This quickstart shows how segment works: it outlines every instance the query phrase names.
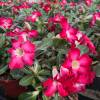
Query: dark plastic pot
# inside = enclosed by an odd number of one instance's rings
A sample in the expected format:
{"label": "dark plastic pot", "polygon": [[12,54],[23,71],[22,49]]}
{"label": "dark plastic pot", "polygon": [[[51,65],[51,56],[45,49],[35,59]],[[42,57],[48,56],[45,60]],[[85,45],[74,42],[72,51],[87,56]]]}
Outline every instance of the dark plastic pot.
{"label": "dark plastic pot", "polygon": [[0,80],[0,87],[3,89],[5,96],[13,98],[13,97],[17,97],[22,93],[26,92],[27,90],[27,88],[25,87],[19,86],[19,81],[17,80]]}

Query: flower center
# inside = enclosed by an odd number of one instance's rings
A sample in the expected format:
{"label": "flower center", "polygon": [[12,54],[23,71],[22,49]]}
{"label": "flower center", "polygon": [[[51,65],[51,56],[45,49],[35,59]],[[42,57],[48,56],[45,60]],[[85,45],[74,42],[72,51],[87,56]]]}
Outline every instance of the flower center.
{"label": "flower center", "polygon": [[18,56],[22,56],[24,52],[23,51],[21,48],[19,48],[15,50],[16,55]]}
{"label": "flower center", "polygon": [[72,68],[74,69],[78,69],[79,67],[79,62],[77,60],[73,60],[75,61],[72,61]]}

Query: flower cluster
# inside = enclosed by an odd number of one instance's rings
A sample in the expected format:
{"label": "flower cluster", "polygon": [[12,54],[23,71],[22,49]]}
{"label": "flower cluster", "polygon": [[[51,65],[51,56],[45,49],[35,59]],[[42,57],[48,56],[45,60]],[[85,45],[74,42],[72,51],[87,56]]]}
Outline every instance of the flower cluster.
{"label": "flower cluster", "polygon": [[[72,2],[67,2],[67,0],[16,0],[16,2],[12,0],[8,0],[7,2],[0,1],[0,7],[4,9],[3,11],[6,11],[6,9],[11,9],[6,12],[10,16],[6,17],[6,14],[5,14],[1,12],[2,16],[0,16],[0,30],[4,32],[8,40],[7,43],[9,44],[7,52],[10,56],[10,57],[7,63],[8,63],[9,67],[12,71],[17,69],[18,70],[26,68],[27,66],[31,66],[32,67],[27,70],[31,71],[30,73],[36,77],[36,79],[40,79],[41,80],[38,81],[42,83],[43,93],[47,96],[52,97],[56,92],[60,93],[58,94],[63,97],[68,96],[72,94],[80,92],[85,91],[86,86],[92,83],[95,76],[95,74],[91,68],[92,62],[93,61],[89,54],[91,53],[93,55],[97,54],[96,48],[89,36],[86,32],[94,33],[90,31],[92,27],[93,29],[96,24],[96,21],[100,21],[100,13],[99,11],[95,12],[89,11],[91,12],[87,13],[87,9],[92,6],[94,1],[92,0],[83,0],[81,3],[81,0],[77,0],[80,2],[74,2],[74,0],[70,1]],[[52,75],[46,80],[42,75],[42,79],[38,76],[41,72],[44,75],[46,74],[41,71],[39,74],[36,74],[40,71],[34,72],[38,69],[39,69],[46,71],[46,68],[51,70],[52,68]],[[40,68],[36,68],[34,71],[34,67],[38,67],[33,63],[37,62],[38,61],[42,67]],[[87,52],[82,52],[80,46],[86,47],[88,49]],[[58,56],[59,52],[60,52],[62,57],[58,57],[62,60],[58,61],[56,60]],[[76,14],[74,14],[74,13],[77,8]],[[53,61],[54,63],[51,62]],[[59,64],[57,63],[60,62]],[[54,66],[53,68],[51,67]]]}
{"label": "flower cluster", "polygon": [[56,91],[58,91],[61,97],[62,96],[68,96],[70,94],[80,92],[85,90],[85,86],[93,82],[94,76],[96,75],[92,71],[90,67],[91,63],[92,65],[92,59],[87,55],[89,54],[82,54],[81,56],[81,52],[77,47],[77,45],[81,44],[85,45],[89,48],[91,52],[96,53],[95,48],[95,47],[92,43],[88,37],[79,30],[72,27],[67,21],[68,20],[64,18],[66,17],[56,15],[56,17],[54,17],[54,20],[59,22],[62,28],[62,30],[59,35],[60,35],[60,38],[62,38],[66,40],[67,41],[69,41],[72,46],[68,53],[64,62],[61,66],[60,69],[60,73],[58,73],[56,68],[54,66],[53,71],[53,79],[50,78],[43,83],[44,88],[46,88],[45,93],[46,96],[53,96]]}
{"label": "flower cluster", "polygon": [[[35,44],[30,41],[30,38],[36,38],[38,36],[38,32],[35,30],[29,30],[25,29],[23,30],[17,27],[11,31],[6,33],[6,35],[12,38],[12,47],[8,50],[8,54],[9,53],[11,54],[11,58],[9,64],[9,68],[12,69],[19,69],[24,67],[24,65],[27,65],[32,66],[33,64],[34,57],[35,53]],[[0,23],[0,27],[3,29],[10,29],[11,27],[12,25],[13,27],[13,20],[10,18],[8,18],[0,17],[1,22]]]}

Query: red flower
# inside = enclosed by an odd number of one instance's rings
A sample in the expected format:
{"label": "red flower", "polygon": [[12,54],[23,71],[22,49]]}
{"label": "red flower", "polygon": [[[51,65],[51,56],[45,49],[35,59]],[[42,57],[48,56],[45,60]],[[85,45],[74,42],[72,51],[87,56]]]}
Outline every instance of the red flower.
{"label": "red flower", "polygon": [[31,16],[27,16],[26,20],[29,21],[34,22],[38,20],[38,17],[42,16],[41,12],[37,11],[32,12],[32,15]]}
{"label": "red flower", "polygon": [[15,37],[19,35],[18,34],[21,32],[21,28],[17,27],[14,29],[14,30],[6,33],[6,36],[14,37],[15,35]]}
{"label": "red flower", "polygon": [[93,1],[91,0],[85,0],[85,2],[87,6],[91,6]]}
{"label": "red flower", "polygon": [[85,86],[93,82],[94,76],[95,78],[95,73],[91,71],[90,64],[91,66],[92,60],[87,54],[80,55],[80,50],[77,48],[72,48],[68,53],[67,57],[62,65],[60,69],[60,74],[62,77],[60,79],[61,82],[64,87],[64,88],[69,94],[72,93],[76,93],[82,91],[86,90],[85,89]]}
{"label": "red flower", "polygon": [[71,42],[69,43],[74,43],[75,41],[76,39],[77,41],[76,32],[77,34],[77,29],[74,28],[69,25],[66,26],[68,27],[64,27],[61,32],[60,35],[61,38],[66,39],[64,40]]}
{"label": "red flower", "polygon": [[69,3],[71,7],[75,7],[77,3],[73,2],[71,2]]}
{"label": "red flower", "polygon": [[62,76],[59,81],[61,82],[64,88],[67,92],[69,95],[73,93],[81,92],[85,90],[85,86],[87,85],[81,82],[78,82],[78,78],[79,79],[70,69],[65,68],[62,66],[61,65],[60,72],[61,76]]}
{"label": "red flower", "polygon": [[74,28],[70,25],[65,17],[59,14],[55,14],[57,15],[54,17],[54,22],[59,23],[62,29],[61,33],[60,31],[60,36],[62,39],[66,39],[64,40],[71,42],[69,43],[74,43],[75,41],[76,39],[77,41],[77,35],[76,37],[77,29]]}
{"label": "red flower", "polygon": [[30,67],[33,63],[34,56],[35,50],[35,45],[29,41],[24,42],[24,43],[20,40],[13,40],[12,43],[13,41],[12,45],[12,49],[11,47],[8,51],[11,55],[11,58],[9,64],[9,68],[12,69],[19,69],[24,67],[24,65],[29,65]]}
{"label": "red flower", "polygon": [[35,4],[34,3],[40,4],[42,0],[27,0],[27,3],[31,4]]}
{"label": "red flower", "polygon": [[23,31],[19,28],[18,27],[13,30],[14,31],[8,32],[5,34],[8,36],[13,37],[17,38],[15,37],[22,39],[24,41],[26,41],[30,38],[36,38],[38,36],[38,32],[35,30],[27,30]]}
{"label": "red flower", "polygon": [[43,4],[42,8],[43,8],[46,13],[48,13],[51,9],[51,5],[49,4]]}
{"label": "red flower", "polygon": [[90,39],[85,35],[83,37],[83,41],[80,42],[87,46],[92,53],[96,54],[96,49],[94,45]]}
{"label": "red flower", "polygon": [[14,21],[10,18],[0,17],[0,27],[4,29],[8,29],[12,26],[13,22]]}
{"label": "red flower", "polygon": [[62,0],[60,3],[62,7],[63,6],[64,7],[67,3],[67,1],[66,0]]}
{"label": "red flower", "polygon": [[100,12],[96,12],[98,13],[94,13],[92,18],[90,22],[90,26],[91,26],[95,25],[96,21],[96,20],[100,20]]}
{"label": "red flower", "polygon": [[83,45],[87,46],[92,53],[96,54],[96,49],[94,45],[90,39],[83,33],[81,31],[77,31],[77,34],[76,35],[78,39],[78,42],[76,39],[75,44],[76,45],[80,45],[78,44]]}
{"label": "red flower", "polygon": [[[63,29],[63,27],[65,27],[66,27],[66,26],[68,23],[66,18],[62,15],[60,14],[62,13],[58,13],[54,16],[53,20],[55,23],[59,23]],[[63,25],[64,25],[65,26],[63,26]]]}
{"label": "red flower", "polygon": [[80,55],[80,50],[77,48],[72,48],[69,52],[67,56],[67,57],[62,65],[62,67],[69,69],[71,69],[75,74],[82,73],[86,72],[90,70],[90,66],[92,62],[92,59],[86,54]]}
{"label": "red flower", "polygon": [[27,41],[29,37],[30,38],[36,38],[38,36],[38,32],[35,30],[31,30],[29,31],[23,31],[18,34],[18,38],[22,39],[23,41]]}
{"label": "red flower", "polygon": [[67,90],[66,92],[63,86],[59,81],[59,74],[56,68],[53,68],[53,72],[52,70],[53,74],[53,78],[54,79],[50,78],[43,83],[43,87],[46,89],[44,93],[46,96],[53,96],[55,92],[57,92],[58,91],[61,96],[67,96],[68,95]]}
{"label": "red flower", "polygon": [[0,1],[0,6],[6,6],[8,4],[5,2]]}
{"label": "red flower", "polygon": [[18,6],[14,5],[12,8],[12,9],[14,13],[18,13],[19,11],[23,9],[27,9],[30,8],[30,7],[27,2],[23,2],[22,4]]}
{"label": "red flower", "polygon": [[56,26],[54,22],[54,19],[52,17],[48,19],[48,23],[47,24],[48,30],[53,31],[55,31],[55,28]]}

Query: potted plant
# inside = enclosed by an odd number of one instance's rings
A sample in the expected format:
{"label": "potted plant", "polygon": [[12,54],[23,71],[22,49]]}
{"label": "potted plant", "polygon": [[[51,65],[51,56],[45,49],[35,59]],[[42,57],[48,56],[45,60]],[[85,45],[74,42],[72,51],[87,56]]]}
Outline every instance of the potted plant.
{"label": "potted plant", "polygon": [[92,84],[94,79],[96,75],[99,76],[98,63],[99,65],[99,41],[100,37],[99,33],[100,31],[99,26],[100,21],[99,0],[94,1],[90,0],[83,0],[85,1],[77,0],[42,0],[44,1],[38,0],[7,0],[9,1],[2,0],[0,3],[0,62],[0,86],[4,88],[6,96],[15,97],[21,100],[61,100],[78,100],[78,93],[82,95],[88,95],[84,93],[90,93],[86,88]]}

